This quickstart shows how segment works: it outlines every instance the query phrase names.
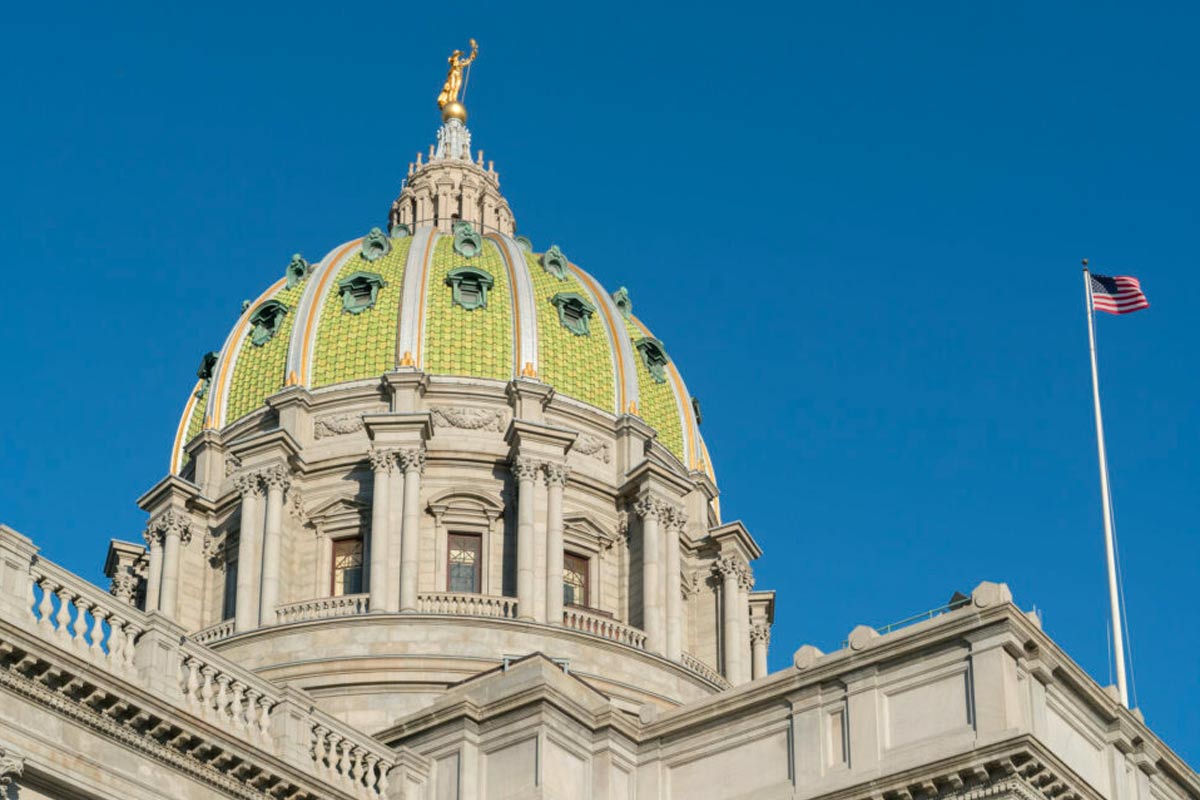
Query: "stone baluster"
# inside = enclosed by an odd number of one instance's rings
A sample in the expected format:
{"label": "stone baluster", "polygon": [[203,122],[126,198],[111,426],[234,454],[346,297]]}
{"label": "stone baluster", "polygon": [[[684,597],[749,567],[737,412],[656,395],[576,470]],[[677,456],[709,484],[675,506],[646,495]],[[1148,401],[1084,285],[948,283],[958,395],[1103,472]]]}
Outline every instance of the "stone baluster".
{"label": "stone baluster", "polygon": [[541,463],[528,458],[519,456],[513,460],[512,471],[517,483],[517,579],[518,611],[521,619],[534,620],[534,577],[536,557],[535,547],[534,494],[535,482]]}
{"label": "stone baluster", "polygon": [[371,753],[366,753],[364,759],[364,765],[363,786],[369,796],[375,796],[375,790],[378,778],[377,768],[379,763],[379,757]]}
{"label": "stone baluster", "polygon": [[201,668],[201,673],[204,679],[201,691],[201,705],[204,716],[209,716],[215,708],[215,695],[214,676],[217,674],[215,668],[206,665]]}
{"label": "stone baluster", "polygon": [[107,655],[103,646],[104,632],[103,624],[108,615],[107,611],[96,604],[91,609],[92,622],[88,636],[90,642],[89,651],[92,656],[98,659],[108,658],[115,662],[111,655],[111,646]]}
{"label": "stone baluster", "polygon": [[262,492],[261,476],[256,473],[248,473],[237,478],[236,485],[242,497],[238,552],[235,610],[235,631],[240,632],[253,629],[258,617],[258,593],[257,566],[262,534],[262,515],[260,507]]}
{"label": "stone baluster", "polygon": [[666,619],[665,654],[671,660],[678,661],[682,658],[683,622],[683,605],[682,600],[680,539],[686,529],[687,517],[681,509],[671,508],[666,520],[665,555],[664,559],[665,579],[665,615]]}
{"label": "stone baluster", "polygon": [[74,597],[72,603],[76,609],[76,613],[72,631],[73,645],[85,651],[90,647],[88,636],[91,630],[87,616],[90,604],[82,595]]}
{"label": "stone baluster", "polygon": [[232,683],[231,709],[232,725],[236,732],[241,733],[245,731],[249,720],[249,716],[245,707],[245,696],[246,686],[242,681],[234,680]]}
{"label": "stone baluster", "polygon": [[279,464],[263,472],[263,481],[266,486],[266,508],[262,550],[258,621],[260,626],[275,625],[279,591],[280,569],[282,558],[282,526],[284,498],[290,485],[290,481],[285,468]]}
{"label": "stone baluster", "polygon": [[401,450],[398,457],[398,464],[403,476],[403,512],[401,534],[400,593],[400,611],[405,612],[417,612],[419,556],[420,484],[426,457],[424,447]]}
{"label": "stone baluster", "polygon": [[725,678],[734,686],[742,681],[741,649],[742,636],[741,631],[743,618],[740,614],[739,577],[744,565],[742,561],[735,556],[727,556],[718,560],[715,567],[722,580],[722,593],[721,597],[723,616],[722,636]]}
{"label": "stone baluster", "polygon": [[313,727],[312,732],[313,739],[312,752],[312,757],[316,768],[319,773],[326,768],[329,762],[328,749],[328,729],[318,724]]}
{"label": "stone baluster", "polygon": [[216,677],[217,689],[216,705],[215,710],[218,724],[225,724],[230,716],[230,700],[229,689],[231,680],[229,676],[223,673],[219,673]]}
{"label": "stone baluster", "polygon": [[564,560],[563,501],[564,488],[569,478],[569,469],[563,465],[546,463],[544,467],[547,491],[546,598],[546,622],[552,625],[563,625],[563,584]]}
{"label": "stone baluster", "polygon": [[755,679],[763,677],[768,673],[767,659],[770,636],[770,626],[764,623],[759,623],[752,628],[750,635],[752,656],[751,661],[752,674],[750,678]]}
{"label": "stone baluster", "polygon": [[56,591],[57,596],[59,600],[59,606],[55,619],[57,632],[60,637],[68,641],[72,638],[74,634],[70,611],[71,604],[70,599],[70,591],[65,585],[59,585]]}
{"label": "stone baluster", "polygon": [[372,448],[370,455],[373,477],[372,512],[369,544],[368,548],[370,563],[368,580],[370,597],[368,609],[372,612],[382,612],[386,610],[386,599],[388,592],[388,537],[387,530],[389,490],[388,485],[394,457],[393,451]]}
{"label": "stone baluster", "polygon": [[670,509],[663,501],[646,495],[635,504],[635,510],[642,521],[642,539],[643,629],[646,635],[646,648],[654,653],[662,653],[664,648],[664,620],[662,574],[663,570],[660,522]]}
{"label": "stone baluster", "polygon": [[53,604],[54,584],[47,578],[42,578],[38,583],[42,592],[42,597],[38,606],[39,626],[48,629],[52,629],[54,624],[53,618],[54,610]]}

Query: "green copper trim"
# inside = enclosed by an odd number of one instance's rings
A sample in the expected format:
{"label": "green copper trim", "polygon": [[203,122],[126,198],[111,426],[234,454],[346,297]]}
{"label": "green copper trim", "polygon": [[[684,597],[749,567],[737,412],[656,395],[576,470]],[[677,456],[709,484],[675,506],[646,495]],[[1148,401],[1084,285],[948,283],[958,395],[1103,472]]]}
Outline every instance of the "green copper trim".
{"label": "green copper trim", "polygon": [[634,342],[653,380],[658,383],[667,383],[667,378],[665,367],[669,360],[662,342],[653,337],[646,336],[639,339]]}
{"label": "green copper trim", "polygon": [[494,284],[494,279],[491,274],[484,270],[472,267],[460,267],[449,271],[444,282],[452,288],[452,304],[458,304],[468,311],[487,307],[487,292]]}
{"label": "green copper trim", "polygon": [[556,245],[552,245],[546,253],[541,258],[541,262],[543,267],[547,272],[560,280],[566,280],[566,276],[568,260],[560,248]]}
{"label": "green copper trim", "polygon": [[376,227],[371,229],[362,242],[361,257],[369,262],[374,262],[391,252],[391,240],[384,234],[380,228]]}
{"label": "green copper trim", "polygon": [[483,244],[482,236],[475,231],[469,222],[463,221],[456,221],[453,225],[453,247],[454,251],[465,258],[473,258],[481,252]]}
{"label": "green copper trim", "polygon": [[529,237],[522,235],[517,235],[515,240],[521,248],[521,249],[527,253],[532,253],[534,249],[533,243]]}
{"label": "green copper trim", "polygon": [[197,370],[197,378],[202,381],[201,385],[194,395],[199,399],[204,399],[210,386],[213,373],[219,354],[216,352],[210,351],[203,355],[201,363]]}
{"label": "green copper trim", "polygon": [[309,262],[303,258],[301,254],[298,253],[293,255],[290,262],[285,270],[285,274],[287,281],[286,288],[290,289],[306,279],[310,271],[310,267]]}
{"label": "green copper trim", "polygon": [[627,320],[631,317],[633,307],[630,295],[626,287],[622,286],[610,295],[620,312]]}
{"label": "green copper trim", "polygon": [[251,316],[249,322],[253,326],[250,338],[253,345],[261,347],[267,343],[277,333],[288,310],[287,306],[275,300],[267,300],[256,309]]}
{"label": "green copper trim", "polygon": [[401,239],[406,238],[412,235],[412,231],[408,225],[403,223],[395,223],[389,226],[389,234],[392,239]]}
{"label": "green copper trim", "polygon": [[585,336],[590,335],[589,322],[596,309],[590,302],[579,294],[574,292],[560,292],[550,298],[550,302],[556,306],[558,313],[560,324],[577,336]]}
{"label": "green copper trim", "polygon": [[343,304],[343,311],[354,314],[359,314],[375,306],[380,289],[387,285],[380,274],[372,272],[356,271],[338,282],[338,288]]}

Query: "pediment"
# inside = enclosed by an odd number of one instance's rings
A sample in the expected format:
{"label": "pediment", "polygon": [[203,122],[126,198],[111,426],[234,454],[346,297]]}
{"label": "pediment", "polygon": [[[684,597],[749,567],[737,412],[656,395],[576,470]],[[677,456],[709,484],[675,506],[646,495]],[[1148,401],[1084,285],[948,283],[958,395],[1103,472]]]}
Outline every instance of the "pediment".
{"label": "pediment", "polygon": [[355,498],[346,496],[340,496],[325,500],[306,509],[305,514],[310,524],[314,525],[318,531],[322,533],[347,528],[355,528],[361,526],[369,513],[370,505]]}

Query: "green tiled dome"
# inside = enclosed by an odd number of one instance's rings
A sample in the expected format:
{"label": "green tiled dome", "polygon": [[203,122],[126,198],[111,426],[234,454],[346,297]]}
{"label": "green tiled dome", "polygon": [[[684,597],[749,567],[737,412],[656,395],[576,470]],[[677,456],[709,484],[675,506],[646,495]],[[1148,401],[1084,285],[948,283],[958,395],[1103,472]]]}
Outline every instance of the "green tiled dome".
{"label": "green tiled dome", "polygon": [[283,277],[247,306],[226,340],[208,378],[203,374],[183,412],[172,457],[173,470],[184,464],[184,445],[204,428],[225,428],[265,407],[265,399],[291,384],[317,390],[350,382],[374,379],[397,367],[415,367],[431,375],[507,381],[520,377],[540,380],[566,396],[611,415],[636,414],[657,430],[659,441],[689,469],[706,469],[707,459],[685,383],[659,341],[630,312],[627,292],[614,298],[556,247],[541,255],[507,234],[477,232],[458,222],[454,234],[425,225],[390,238],[378,231],[340,246],[311,267],[297,256]]}

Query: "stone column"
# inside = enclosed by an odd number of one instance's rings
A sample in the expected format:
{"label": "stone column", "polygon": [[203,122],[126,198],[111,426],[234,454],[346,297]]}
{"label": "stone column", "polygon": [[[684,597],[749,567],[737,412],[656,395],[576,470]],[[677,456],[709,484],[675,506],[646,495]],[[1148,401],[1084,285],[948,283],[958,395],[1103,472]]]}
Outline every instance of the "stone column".
{"label": "stone column", "polygon": [[768,674],[768,668],[767,661],[770,636],[770,627],[763,622],[752,627],[750,635],[752,656],[751,663],[752,670],[751,679],[756,680]]}
{"label": "stone column", "polygon": [[569,471],[566,466],[557,464],[545,464],[545,476],[548,490],[547,505],[546,582],[546,622],[552,625],[561,625],[563,621],[563,583],[564,561],[563,522],[563,492],[569,476]]}
{"label": "stone column", "polygon": [[749,639],[750,625],[749,591],[753,588],[754,582],[753,576],[748,564],[743,562],[738,573],[737,613],[739,622],[739,638],[737,645],[739,652],[738,662],[740,667],[738,682],[743,683],[750,679],[750,643]]}
{"label": "stone column", "polygon": [[419,557],[420,481],[425,462],[425,451],[423,447],[400,451],[398,461],[403,477],[403,511],[401,535],[400,594],[400,611],[417,611]]}
{"label": "stone column", "polygon": [[635,504],[635,511],[641,518],[642,543],[643,629],[646,635],[646,647],[650,652],[661,653],[664,648],[664,622],[661,551],[660,521],[667,509],[663,502],[651,497],[644,497]]}
{"label": "stone column", "polygon": [[184,515],[173,510],[168,510],[151,522],[151,528],[156,531],[162,544],[161,567],[161,578],[158,589],[158,610],[168,617],[175,619],[178,599],[181,544],[190,542],[191,534],[190,524]]}
{"label": "stone column", "polygon": [[372,512],[369,547],[369,573],[368,578],[369,600],[369,611],[377,613],[385,612],[387,590],[388,546],[387,521],[388,517],[389,477],[394,457],[392,451],[373,449],[370,454],[373,476]]}
{"label": "stone column", "polygon": [[161,530],[153,530],[148,528],[143,535],[149,551],[146,589],[144,607],[146,613],[158,610],[161,590],[163,534]]}
{"label": "stone column", "polygon": [[517,457],[512,463],[512,470],[517,482],[517,594],[519,619],[534,620],[534,569],[536,558],[534,547],[534,492],[535,482],[540,463],[524,457]]}
{"label": "stone column", "polygon": [[744,566],[740,560],[733,556],[726,556],[717,561],[716,568],[722,579],[722,597],[723,625],[722,636],[725,678],[731,683],[735,685],[741,682],[742,628],[741,604],[739,586],[739,576]]}
{"label": "stone column", "polygon": [[258,611],[258,573],[256,569],[262,536],[262,521],[261,498],[262,492],[261,477],[256,472],[237,477],[236,487],[242,496],[236,584],[235,631],[240,632],[252,629],[257,621]]}
{"label": "stone column", "polygon": [[682,656],[683,628],[683,613],[681,575],[680,538],[684,533],[687,520],[686,515],[678,509],[671,509],[665,522],[666,533],[664,565],[665,573],[665,613],[666,621],[665,654],[670,660],[679,661]]}
{"label": "stone column", "polygon": [[282,521],[284,496],[290,483],[284,467],[276,466],[265,473],[264,478],[267,488],[265,522],[262,549],[259,618],[259,626],[273,625],[276,620],[276,607],[279,596],[279,579],[282,556]]}

